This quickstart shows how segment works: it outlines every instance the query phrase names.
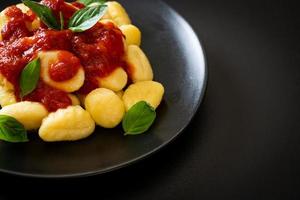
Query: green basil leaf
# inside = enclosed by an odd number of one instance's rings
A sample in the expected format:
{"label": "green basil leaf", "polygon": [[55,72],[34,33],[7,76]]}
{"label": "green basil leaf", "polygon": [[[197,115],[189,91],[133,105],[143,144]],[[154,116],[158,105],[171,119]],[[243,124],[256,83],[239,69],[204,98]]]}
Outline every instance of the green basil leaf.
{"label": "green basil leaf", "polygon": [[48,26],[48,27],[59,31],[60,27],[51,9],[48,7],[44,5],[38,3],[34,1],[28,0],[22,0],[23,3],[28,7],[40,18],[42,22]]}
{"label": "green basil leaf", "polygon": [[61,11],[59,12],[60,16],[60,30],[64,30],[64,17],[62,12]]}
{"label": "green basil leaf", "polygon": [[14,118],[9,116],[4,115],[0,115],[0,139],[9,142],[25,142],[29,141],[27,135],[27,133],[23,125],[18,121]]}
{"label": "green basil leaf", "polygon": [[106,1],[107,0],[80,0],[77,2],[79,2],[85,5],[86,6],[87,6],[94,3],[104,4]]}
{"label": "green basil leaf", "polygon": [[124,117],[122,123],[123,128],[125,132],[125,135],[135,135],[143,133],[147,131],[153,123],[156,117],[156,113],[154,108],[150,106],[147,102],[143,101],[140,101],[131,107]]}
{"label": "green basil leaf", "polygon": [[26,65],[21,74],[20,81],[21,97],[23,97],[27,95],[33,91],[36,87],[38,83],[40,75],[40,60],[41,59],[37,58],[35,59]]}
{"label": "green basil leaf", "polygon": [[97,4],[97,5],[86,7],[76,12],[71,18],[69,22],[69,29],[73,31],[74,32],[82,32],[89,29],[95,25],[105,13],[107,6],[102,4]]}

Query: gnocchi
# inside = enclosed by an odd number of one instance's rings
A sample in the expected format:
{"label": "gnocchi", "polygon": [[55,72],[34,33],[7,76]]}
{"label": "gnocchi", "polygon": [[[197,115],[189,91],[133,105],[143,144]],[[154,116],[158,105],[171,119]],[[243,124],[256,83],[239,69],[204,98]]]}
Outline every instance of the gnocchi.
{"label": "gnocchi", "polygon": [[125,36],[127,46],[128,45],[135,45],[140,46],[141,42],[141,31],[135,26],[131,24],[127,24],[129,25],[123,25],[119,27],[122,32]]}
{"label": "gnocchi", "polygon": [[128,88],[124,93],[124,94],[122,98],[124,102],[127,111],[135,104],[140,101],[145,101],[150,104],[153,108],[157,108],[161,102],[164,92],[164,87],[160,83],[152,81],[142,81],[144,82],[140,82],[130,85]]}
{"label": "gnocchi", "polygon": [[131,24],[131,21],[126,11],[123,7],[122,5],[115,1],[110,1],[106,3],[108,7],[106,14],[103,18],[106,19],[111,19],[119,26],[126,24]]}
{"label": "gnocchi", "polygon": [[85,138],[92,134],[95,128],[95,123],[91,117],[89,113],[79,106],[70,106],[65,109],[60,109],[53,113],[50,113],[42,122],[41,126],[39,130],[39,135],[43,140],[48,142],[63,141],[73,141]]}
{"label": "gnocchi", "polygon": [[105,88],[115,91],[119,91],[123,89],[126,86],[127,82],[127,74],[124,69],[123,69],[120,67],[116,69],[108,76],[103,78],[99,78],[99,86]]}
{"label": "gnocchi", "polygon": [[138,46],[134,45],[129,45],[127,51],[126,60],[128,64],[129,71],[129,75],[131,79],[135,84],[135,82],[144,81],[148,81],[153,80],[153,73],[152,68],[148,59],[142,50]]}
{"label": "gnocchi", "polygon": [[[0,13],[0,102],[1,108],[0,113],[1,117],[9,116],[14,118],[24,126],[25,130],[20,125],[24,132],[33,130],[37,130],[40,138],[46,142],[74,141],[86,138],[93,133],[97,125],[104,128],[114,128],[125,121],[131,107],[140,101],[146,101],[154,108],[158,107],[164,95],[164,88],[160,83],[152,81],[154,76],[151,64],[141,48],[142,33],[139,28],[132,24],[131,20],[123,6],[115,1],[106,1],[107,8],[103,16],[93,20],[93,25],[90,29],[83,26],[75,27],[68,27],[70,19],[78,14],[84,5],[79,3],[73,4],[69,3],[64,0],[56,1],[51,1],[51,5],[47,5],[47,0],[43,0],[42,4],[52,10],[55,15],[59,14],[60,20],[49,22],[47,17],[41,17],[44,13],[34,13],[32,5],[26,1],[7,8]],[[88,7],[103,6],[98,3],[91,3]],[[153,109],[147,105],[153,114]],[[88,13],[92,15],[96,13]]]}
{"label": "gnocchi", "polygon": [[125,113],[125,108],[123,103],[121,99],[112,91],[108,89],[103,88],[99,88],[89,93],[85,99],[85,107],[87,110],[91,115],[97,124],[105,128],[113,128],[117,126],[121,121],[122,120]]}
{"label": "gnocchi", "polygon": [[60,51],[45,51],[39,53],[39,57],[41,61],[41,76],[42,80],[51,86],[58,89],[62,90],[66,92],[73,92],[77,90],[83,85],[85,77],[83,68],[81,66],[78,71],[74,77],[66,81],[59,82],[52,79],[49,74],[49,69],[51,65],[59,61],[58,55],[59,56]]}
{"label": "gnocchi", "polygon": [[1,107],[7,106],[8,105],[16,103],[16,100],[14,92],[14,87],[0,72],[0,103]]}
{"label": "gnocchi", "polygon": [[42,104],[35,102],[22,101],[5,107],[0,110],[0,114],[3,115],[7,115],[13,117],[23,124],[26,130],[33,130],[38,129],[41,125],[42,121],[48,114],[48,112]]}

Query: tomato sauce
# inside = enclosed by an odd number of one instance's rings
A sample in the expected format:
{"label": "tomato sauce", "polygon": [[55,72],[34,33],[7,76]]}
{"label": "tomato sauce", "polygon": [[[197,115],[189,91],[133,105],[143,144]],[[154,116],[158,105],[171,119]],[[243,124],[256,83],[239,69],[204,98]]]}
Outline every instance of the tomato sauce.
{"label": "tomato sauce", "polygon": [[31,34],[26,25],[26,23],[30,23],[34,20],[29,15],[23,14],[21,10],[15,6],[11,6],[10,9],[9,7],[5,13],[5,14],[9,19],[10,17],[10,22],[5,25],[1,31],[3,39],[15,39],[23,37],[30,36]]}
{"label": "tomato sauce", "polygon": [[83,66],[85,70],[85,83],[83,87],[78,92],[82,94],[87,94],[91,91],[99,87],[98,78],[107,76],[118,67],[122,66],[122,60],[124,55],[124,51],[123,36],[120,30],[110,23],[104,25],[99,23],[92,28],[82,33],[76,34],[73,38],[72,42],[75,55],[79,57]]}
{"label": "tomato sauce", "polygon": [[75,2],[70,3],[77,8],[80,9],[81,9],[85,7],[84,4],[83,4],[79,2],[75,1]]}
{"label": "tomato sauce", "polygon": [[37,88],[31,93],[28,95],[24,97],[24,100],[37,102],[41,102],[47,109],[49,112],[53,112],[60,108],[65,108],[72,104],[72,102],[67,93],[63,91],[54,88],[48,85],[42,81],[39,81]]}
{"label": "tomato sauce", "polygon": [[51,79],[58,82],[61,82],[69,80],[75,76],[81,66],[80,61],[77,57],[67,51],[60,51],[58,55],[58,62],[51,64],[51,66],[49,68],[49,74]]}
{"label": "tomato sauce", "polygon": [[[52,64],[49,69],[49,75],[54,81],[61,82],[66,81],[74,77],[81,65],[85,72],[85,80],[84,84],[78,93],[83,94],[87,94],[94,89],[99,87],[98,78],[107,76],[118,67],[123,66],[124,49],[123,38],[124,37],[120,30],[111,23],[104,24],[98,23],[89,30],[79,33],[75,33],[69,30],[52,30],[43,25],[38,29],[31,32],[28,26],[37,18],[32,12],[22,13],[22,11],[15,6],[10,6],[4,14],[9,18],[8,23],[1,29],[2,40],[0,43],[0,73],[10,82],[14,85],[16,98],[20,101],[19,77],[24,67],[32,60],[37,57],[39,52],[43,51],[58,50],[63,50],[59,55],[59,62]],[[38,84],[38,87],[30,94],[24,97],[25,100],[40,102],[50,111],[55,111],[60,108],[64,108],[72,104],[71,100],[66,92],[51,87],[45,83],[41,79]],[[85,7],[78,3],[73,6],[67,3],[63,0],[42,0],[41,3],[50,7],[59,20],[59,13],[62,12],[64,17],[66,27],[68,21],[78,8]]]}

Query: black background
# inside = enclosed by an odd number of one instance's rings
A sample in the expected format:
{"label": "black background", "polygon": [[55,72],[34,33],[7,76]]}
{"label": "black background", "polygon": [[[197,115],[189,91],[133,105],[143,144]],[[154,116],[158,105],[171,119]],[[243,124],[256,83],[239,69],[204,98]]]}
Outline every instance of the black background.
{"label": "black background", "polygon": [[205,0],[201,1],[189,0],[164,0],[189,21],[202,41],[207,54],[209,78],[205,98],[195,118],[186,131],[176,140],[158,153],[147,159],[129,167],[104,175],[79,179],[57,180],[29,179],[0,174],[0,198],[14,197],[19,195],[32,197],[38,193],[40,198],[49,197],[60,198],[62,194],[75,195],[93,195],[97,199],[141,199],[145,200],[160,199],[300,199],[300,191],[300,67],[300,14],[295,2],[289,1],[248,1],[244,0],[226,1]]}

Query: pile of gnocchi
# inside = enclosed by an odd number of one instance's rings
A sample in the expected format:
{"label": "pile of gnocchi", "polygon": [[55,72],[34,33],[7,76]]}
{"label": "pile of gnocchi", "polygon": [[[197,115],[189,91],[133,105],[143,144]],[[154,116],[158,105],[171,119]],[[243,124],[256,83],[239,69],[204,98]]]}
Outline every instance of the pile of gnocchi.
{"label": "pile of gnocchi", "polygon": [[[12,119],[21,124],[27,132],[37,130],[40,138],[45,142],[74,141],[83,139],[94,133],[96,125],[105,128],[116,128],[127,117],[126,122],[134,118],[139,119],[145,117],[142,123],[146,123],[145,104],[149,108],[149,112],[154,112],[161,102],[164,94],[164,88],[162,84],[153,80],[154,76],[150,62],[141,48],[141,31],[131,23],[130,19],[122,5],[114,1],[105,2],[96,0],[90,1],[82,0],[77,2],[69,3],[62,0],[43,0],[39,5],[27,0],[13,7],[18,15],[12,16],[11,11],[3,10],[0,14],[0,70],[0,116],[8,116],[9,120],[0,120],[0,139],[13,142],[18,140],[4,138],[14,132],[8,121]],[[89,9],[99,10],[97,22],[85,30],[79,29],[89,23],[85,21],[78,25],[74,16]],[[46,21],[39,15],[37,7],[48,11],[52,9],[53,15],[59,22]],[[117,55],[107,44],[114,46],[118,42],[115,36],[111,34],[122,34],[122,48]],[[107,62],[119,65],[111,67],[103,75],[91,70],[91,66],[95,69],[101,68]],[[9,59],[15,59],[10,63],[18,63],[19,69],[18,74],[8,72],[7,63]],[[24,26],[13,32],[9,31],[14,29],[12,22],[19,23],[17,17],[28,18]],[[58,4],[75,11],[72,17],[66,15],[63,10],[55,10]],[[41,37],[50,33],[57,38],[45,45]],[[108,35],[98,38],[97,33],[96,25],[102,28]],[[21,55],[3,58],[18,50],[22,49]],[[73,38],[65,45],[60,45],[64,37]],[[94,52],[86,50],[92,45],[98,45]],[[86,53],[93,54],[92,62],[89,57],[85,59]],[[55,23],[60,23],[61,30],[55,29]],[[77,45],[78,40],[84,41],[85,46]],[[151,117],[151,122],[144,131],[138,133],[145,132],[154,121]],[[13,45],[16,49],[8,52]],[[104,54],[105,59],[101,53],[96,55],[98,50]],[[142,107],[138,107],[141,102],[145,103]],[[66,49],[77,49],[73,52]],[[33,75],[38,72],[38,78]],[[2,48],[7,52],[1,53]],[[88,38],[95,36],[95,40]],[[133,124],[128,125],[134,129]],[[106,62],[106,58],[112,59]],[[73,26],[70,25],[73,19]],[[56,36],[63,33],[63,36]],[[98,57],[102,59],[100,63]],[[120,60],[115,62],[115,58]]]}

